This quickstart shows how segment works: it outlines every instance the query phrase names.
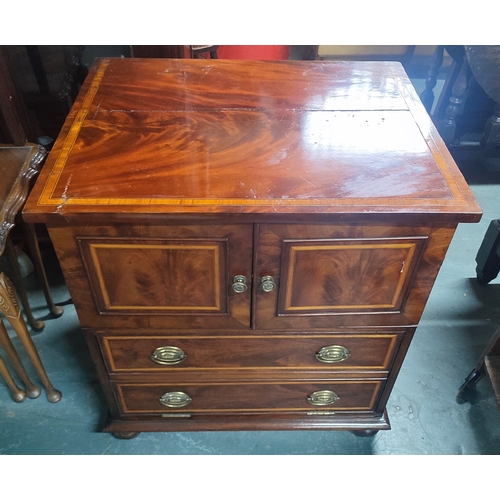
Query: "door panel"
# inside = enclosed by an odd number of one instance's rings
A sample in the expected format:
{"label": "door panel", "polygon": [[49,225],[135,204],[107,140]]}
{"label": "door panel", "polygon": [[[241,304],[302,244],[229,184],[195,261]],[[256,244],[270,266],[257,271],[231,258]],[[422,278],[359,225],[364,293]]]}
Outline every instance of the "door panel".
{"label": "door panel", "polygon": [[[434,229],[430,226],[339,225],[303,224],[278,225],[262,224],[258,230],[254,283],[256,308],[255,323],[257,329],[296,329],[368,326],[386,325],[397,326],[410,326],[418,323],[439,267],[436,263],[443,259],[455,228]],[[264,276],[271,276],[276,286],[274,290],[268,291],[258,285]]]}
{"label": "door panel", "polygon": [[[80,320],[83,326],[100,327],[169,328],[249,328],[252,266],[252,225],[238,225],[174,226],[133,226],[65,228],[51,228],[50,232],[57,252],[60,256],[67,283],[75,303],[79,303]],[[245,276],[247,289],[237,294],[232,287],[234,276]]]}
{"label": "door panel", "polygon": [[325,314],[339,312],[394,311],[399,309],[403,301],[416,260],[425,238],[393,239],[297,240],[284,240],[282,245],[283,251],[280,297],[278,314]]}
{"label": "door panel", "polygon": [[174,314],[215,313],[225,314],[227,310],[227,299],[226,295],[227,271],[225,263],[227,262],[228,240],[176,239],[169,240],[157,239],[138,240],[130,239],[98,239],[83,237],[77,238],[91,280],[93,292],[98,301],[100,313],[139,314],[143,313]]}

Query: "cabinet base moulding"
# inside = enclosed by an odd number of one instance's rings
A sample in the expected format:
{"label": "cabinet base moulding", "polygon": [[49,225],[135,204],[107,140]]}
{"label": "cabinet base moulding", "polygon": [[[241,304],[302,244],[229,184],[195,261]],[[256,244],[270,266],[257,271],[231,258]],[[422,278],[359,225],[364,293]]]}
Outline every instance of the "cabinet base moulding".
{"label": "cabinet base moulding", "polygon": [[382,415],[367,416],[353,415],[324,416],[308,415],[304,412],[299,414],[277,416],[261,415],[225,416],[210,417],[206,416],[189,416],[176,418],[129,420],[112,420],[109,416],[103,431],[113,434],[117,437],[126,438],[120,434],[148,432],[183,432],[206,431],[271,431],[302,430],[306,431],[315,430],[346,430],[361,433],[392,429],[389,420],[386,410]]}

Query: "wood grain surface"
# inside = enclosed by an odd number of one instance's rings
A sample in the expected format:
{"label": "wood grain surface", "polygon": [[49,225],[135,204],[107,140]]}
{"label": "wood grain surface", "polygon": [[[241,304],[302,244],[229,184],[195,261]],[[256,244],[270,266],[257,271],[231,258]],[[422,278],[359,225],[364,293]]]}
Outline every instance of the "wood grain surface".
{"label": "wood grain surface", "polygon": [[42,175],[25,210],[26,219],[45,222],[82,213],[111,213],[124,218],[126,213],[362,213],[443,213],[461,220],[477,220],[480,211],[460,173],[433,126],[400,65],[392,62],[232,61],[101,59],[93,68],[51,154]]}

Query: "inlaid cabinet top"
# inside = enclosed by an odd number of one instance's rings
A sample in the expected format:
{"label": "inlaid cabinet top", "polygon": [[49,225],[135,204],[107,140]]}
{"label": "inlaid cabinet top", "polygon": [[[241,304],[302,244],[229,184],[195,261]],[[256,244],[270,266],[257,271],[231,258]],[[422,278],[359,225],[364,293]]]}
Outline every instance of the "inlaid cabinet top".
{"label": "inlaid cabinet top", "polygon": [[478,221],[481,212],[461,174],[424,109],[400,63],[390,62],[255,61],[164,59],[100,59],[95,62],[39,178],[23,213],[29,221],[48,222],[62,216],[68,220],[79,214],[343,214],[434,214],[461,221]]}

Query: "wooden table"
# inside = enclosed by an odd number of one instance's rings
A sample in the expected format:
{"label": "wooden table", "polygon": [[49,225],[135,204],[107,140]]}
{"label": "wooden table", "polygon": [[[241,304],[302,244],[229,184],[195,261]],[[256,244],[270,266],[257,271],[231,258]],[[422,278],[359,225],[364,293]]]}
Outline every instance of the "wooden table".
{"label": "wooden table", "polygon": [[399,63],[359,62],[100,59],[94,65],[24,209],[25,220],[47,224],[108,402],[109,420],[104,430],[124,439],[145,431],[171,431],[263,429],[346,429],[367,435],[390,427],[385,406],[458,222],[478,222],[482,213]]}
{"label": "wooden table", "polygon": [[[16,287],[4,273],[0,271],[0,310],[9,322],[25,348],[45,387],[49,401],[56,402],[61,399],[61,393],[53,387],[46,373],[36,348],[29,334],[17,301],[18,294],[29,321],[34,329],[41,330],[44,326],[43,322],[36,321],[33,317],[23,284],[16,255],[9,234],[15,223],[17,213],[23,207],[30,189],[30,179],[39,172],[40,165],[46,154],[42,147],[29,143],[24,146],[0,145],[0,257],[5,251]],[[2,359],[0,363],[0,372],[6,380],[15,400],[21,402],[26,396],[34,398],[40,394],[40,389],[33,384],[24,368],[0,318],[0,343],[26,387],[26,392],[19,388],[11,377]],[[44,292],[51,312],[58,317],[63,313],[62,309],[54,304],[49,289],[35,234],[32,225],[26,225],[28,240],[35,263],[35,267],[41,279]]]}

